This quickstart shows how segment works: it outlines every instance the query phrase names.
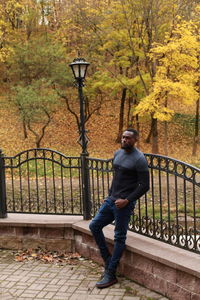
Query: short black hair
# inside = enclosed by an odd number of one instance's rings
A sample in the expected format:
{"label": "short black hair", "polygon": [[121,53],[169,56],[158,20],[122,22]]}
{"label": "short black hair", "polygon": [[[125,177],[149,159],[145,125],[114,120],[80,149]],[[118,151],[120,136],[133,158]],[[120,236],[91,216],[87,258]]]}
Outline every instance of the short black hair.
{"label": "short black hair", "polygon": [[127,131],[132,132],[135,137],[139,137],[139,135],[138,131],[132,128],[128,128],[124,131]]}

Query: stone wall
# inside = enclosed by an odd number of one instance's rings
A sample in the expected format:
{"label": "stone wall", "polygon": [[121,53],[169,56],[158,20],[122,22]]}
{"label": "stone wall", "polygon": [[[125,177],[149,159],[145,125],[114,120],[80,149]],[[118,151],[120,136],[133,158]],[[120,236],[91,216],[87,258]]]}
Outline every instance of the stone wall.
{"label": "stone wall", "polygon": [[39,247],[49,250],[65,250],[70,252],[74,252],[74,232],[72,227],[66,227],[62,228],[62,227],[57,228],[53,227],[45,227],[39,226],[35,227],[21,226],[12,226],[0,225],[0,248],[13,249],[26,249],[31,248],[33,249]]}
{"label": "stone wall", "polygon": [[[200,256],[196,254],[166,244],[131,232],[128,235],[126,249],[122,257],[119,268],[119,272],[125,276],[173,300],[200,300]],[[90,258],[99,263],[103,263],[99,256],[99,253],[92,237],[88,232],[86,223],[85,221],[73,225],[76,229],[75,234],[75,240],[76,250],[82,255]],[[113,244],[112,234],[113,228],[111,227],[104,231],[111,249]]]}
{"label": "stone wall", "polygon": [[[129,278],[173,300],[200,300],[200,255],[168,245],[164,243],[130,232],[129,231],[127,239],[127,246],[120,263],[118,271]],[[102,262],[97,247],[88,229],[88,221],[83,221],[81,217],[54,216],[22,215],[10,214],[7,219],[0,219],[0,248],[14,249],[31,248],[36,248],[39,246],[45,249],[52,250],[65,250],[71,252],[77,251],[83,256],[91,259],[101,264]],[[107,240],[111,251],[113,246],[113,226],[109,225],[104,231]]]}

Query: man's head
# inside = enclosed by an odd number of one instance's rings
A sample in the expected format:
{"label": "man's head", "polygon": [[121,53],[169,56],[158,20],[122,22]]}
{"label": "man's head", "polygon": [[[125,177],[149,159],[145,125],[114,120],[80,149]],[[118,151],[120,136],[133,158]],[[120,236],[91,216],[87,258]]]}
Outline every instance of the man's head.
{"label": "man's head", "polygon": [[126,129],[123,133],[121,141],[121,148],[127,151],[128,152],[132,150],[136,142],[138,141],[139,135],[137,130],[131,128],[127,128],[129,129]]}

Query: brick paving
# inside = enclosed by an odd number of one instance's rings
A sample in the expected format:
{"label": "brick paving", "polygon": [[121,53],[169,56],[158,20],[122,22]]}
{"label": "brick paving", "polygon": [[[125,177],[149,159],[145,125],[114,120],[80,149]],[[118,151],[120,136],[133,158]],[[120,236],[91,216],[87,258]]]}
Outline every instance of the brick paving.
{"label": "brick paving", "polygon": [[15,261],[13,252],[8,250],[0,250],[0,300],[13,300],[17,299],[22,300],[52,300],[88,300],[102,299],[105,300],[165,300],[169,299],[165,297],[137,284],[136,283],[121,276],[118,277],[119,282],[111,287],[102,290],[95,287],[95,283],[99,280],[100,275],[102,271],[102,267],[89,260],[83,259],[79,260],[76,264],[71,265],[63,264],[52,264],[34,260],[19,262]]}

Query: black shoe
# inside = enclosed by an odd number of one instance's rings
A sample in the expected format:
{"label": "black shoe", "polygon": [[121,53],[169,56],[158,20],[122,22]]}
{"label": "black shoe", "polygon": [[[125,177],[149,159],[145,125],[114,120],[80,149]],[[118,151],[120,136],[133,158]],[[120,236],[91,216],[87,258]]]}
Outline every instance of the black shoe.
{"label": "black shoe", "polygon": [[105,288],[110,286],[116,283],[117,283],[117,279],[114,273],[112,273],[108,271],[106,271],[104,275],[103,279],[96,283],[96,287],[102,289],[100,288]]}

